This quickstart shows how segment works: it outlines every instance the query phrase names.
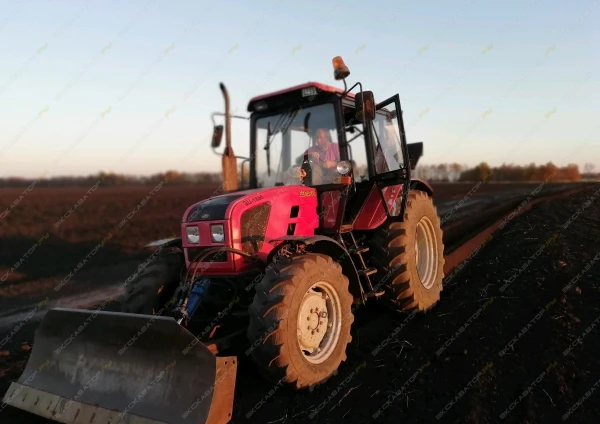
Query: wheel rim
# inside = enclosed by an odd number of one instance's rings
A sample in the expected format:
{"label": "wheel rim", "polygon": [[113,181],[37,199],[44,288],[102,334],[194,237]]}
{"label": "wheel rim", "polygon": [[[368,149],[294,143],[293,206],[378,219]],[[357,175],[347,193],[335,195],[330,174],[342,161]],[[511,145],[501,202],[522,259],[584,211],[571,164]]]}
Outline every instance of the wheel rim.
{"label": "wheel rim", "polygon": [[332,354],[339,341],[341,330],[341,302],[338,293],[330,283],[323,281],[319,281],[311,286],[305,294],[299,309],[297,331],[298,344],[306,360],[314,364],[319,364],[327,360]]}
{"label": "wheel rim", "polygon": [[438,254],[435,231],[433,223],[428,217],[423,216],[417,224],[415,242],[416,262],[417,272],[421,283],[426,289],[430,289],[435,282],[438,259]]}

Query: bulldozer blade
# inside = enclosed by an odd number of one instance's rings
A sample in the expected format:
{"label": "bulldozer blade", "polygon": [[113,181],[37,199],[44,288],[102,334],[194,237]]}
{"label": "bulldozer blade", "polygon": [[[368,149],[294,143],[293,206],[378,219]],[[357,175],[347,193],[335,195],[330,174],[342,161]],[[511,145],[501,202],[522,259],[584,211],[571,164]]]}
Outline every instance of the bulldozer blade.
{"label": "bulldozer blade", "polygon": [[192,334],[170,317],[60,308],[55,308],[48,311],[35,333],[33,348],[24,372],[17,381],[12,383],[2,400],[7,404],[61,423],[110,424],[195,424],[199,423],[214,424],[227,423],[231,420],[237,365],[236,357],[217,357]]}

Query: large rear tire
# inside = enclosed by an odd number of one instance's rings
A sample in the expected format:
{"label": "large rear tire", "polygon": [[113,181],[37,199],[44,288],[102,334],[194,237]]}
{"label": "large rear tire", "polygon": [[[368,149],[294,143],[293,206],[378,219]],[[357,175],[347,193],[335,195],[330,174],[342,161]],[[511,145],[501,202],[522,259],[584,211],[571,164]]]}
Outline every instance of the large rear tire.
{"label": "large rear tire", "polygon": [[121,312],[152,315],[157,314],[163,315],[165,311],[165,307],[171,300],[180,281],[180,277],[182,269],[185,265],[185,260],[182,252],[178,250],[163,253],[154,258],[148,263],[148,260],[139,265],[134,277],[127,283],[120,307]]}
{"label": "large rear tire", "polygon": [[305,255],[282,259],[267,270],[263,279],[255,288],[256,292],[253,302],[249,309],[250,322],[247,334],[251,347],[246,351],[256,363],[261,373],[274,384],[282,384],[297,389],[307,388],[324,382],[336,372],[342,361],[346,360],[346,348],[351,339],[350,329],[354,319],[351,308],[353,299],[348,289],[349,280],[342,272],[340,264],[327,255],[310,253]]}
{"label": "large rear tire", "polygon": [[409,194],[403,222],[386,222],[375,234],[370,242],[373,253],[370,260],[378,270],[376,288],[385,288],[384,302],[392,309],[401,312],[416,311],[427,311],[439,301],[442,287],[444,261],[444,248],[439,218],[432,200],[424,191],[412,190]]}

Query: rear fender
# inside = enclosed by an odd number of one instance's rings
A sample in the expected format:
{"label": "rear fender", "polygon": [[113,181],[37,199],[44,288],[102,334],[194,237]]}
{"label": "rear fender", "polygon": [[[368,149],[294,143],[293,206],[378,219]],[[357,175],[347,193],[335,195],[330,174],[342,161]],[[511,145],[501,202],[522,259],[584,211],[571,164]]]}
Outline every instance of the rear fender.
{"label": "rear fender", "polygon": [[419,179],[411,179],[410,188],[412,190],[417,190],[422,191],[428,194],[429,197],[433,197],[433,189],[431,185],[424,181]]}
{"label": "rear fender", "polygon": [[315,236],[289,236],[278,238],[271,241],[297,242],[301,242],[309,246],[308,251],[315,253],[319,253],[327,255],[331,257],[341,265],[343,274],[349,279],[349,290],[356,301],[362,301],[365,299],[363,290],[357,270],[350,254],[342,245],[335,240],[326,236],[317,235]]}

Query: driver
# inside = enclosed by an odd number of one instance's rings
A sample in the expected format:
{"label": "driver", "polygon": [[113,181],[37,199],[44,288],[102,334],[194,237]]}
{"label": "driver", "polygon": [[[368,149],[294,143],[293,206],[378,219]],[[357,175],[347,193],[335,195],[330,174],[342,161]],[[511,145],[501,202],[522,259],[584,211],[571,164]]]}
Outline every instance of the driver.
{"label": "driver", "polygon": [[339,144],[332,142],[329,130],[320,128],[316,130],[313,138],[315,141],[315,145],[303,153],[297,160],[301,162],[305,154],[308,154],[314,160],[318,162],[321,167],[329,169],[335,168],[340,160]]}

